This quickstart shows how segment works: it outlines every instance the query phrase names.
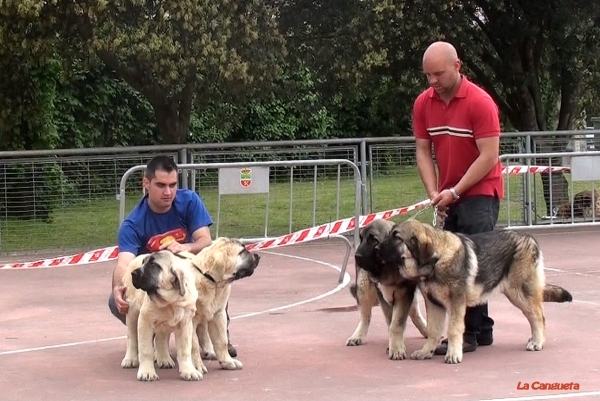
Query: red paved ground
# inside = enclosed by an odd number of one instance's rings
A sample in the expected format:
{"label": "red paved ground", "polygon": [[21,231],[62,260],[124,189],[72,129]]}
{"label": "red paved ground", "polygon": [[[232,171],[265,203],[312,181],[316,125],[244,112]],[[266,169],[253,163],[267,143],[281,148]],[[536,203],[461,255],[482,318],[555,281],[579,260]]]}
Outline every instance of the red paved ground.
{"label": "red paved ground", "polygon": [[[245,369],[238,371],[221,371],[216,362],[208,362],[209,372],[201,382],[183,382],[175,370],[159,370],[160,380],[151,384],[136,381],[136,370],[124,370],[119,366],[125,350],[125,327],[111,316],[106,305],[113,263],[43,269],[0,271],[0,400],[333,400],[404,400],[557,399],[550,394],[563,398],[600,399],[600,346],[598,340],[600,316],[600,263],[598,259],[599,229],[569,232],[536,234],[545,252],[548,281],[569,288],[576,301],[570,304],[546,304],[547,345],[543,352],[527,352],[524,348],[530,332],[525,317],[501,295],[495,296],[490,305],[490,313],[496,321],[494,344],[465,355],[462,365],[445,365],[441,356],[428,361],[389,361],[386,356],[387,336],[381,311],[375,310],[367,344],[359,347],[346,347],[345,342],[356,326],[359,313],[348,307],[355,304],[345,284],[338,288],[338,271],[328,264],[341,266],[344,248],[337,241],[275,249],[276,254],[266,252],[254,276],[235,283],[230,305],[232,341],[237,345]],[[579,383],[579,391],[517,390],[518,383],[537,382]],[[410,323],[406,341],[409,353],[421,346],[424,341]],[[320,297],[315,300],[290,307],[289,305]],[[352,260],[347,273],[354,275]]]}

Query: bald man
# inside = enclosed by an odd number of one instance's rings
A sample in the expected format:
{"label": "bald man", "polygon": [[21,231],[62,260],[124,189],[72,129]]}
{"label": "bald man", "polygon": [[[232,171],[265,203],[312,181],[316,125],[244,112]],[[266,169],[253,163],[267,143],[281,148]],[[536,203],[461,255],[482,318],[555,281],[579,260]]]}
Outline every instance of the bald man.
{"label": "bald man", "polygon": [[[438,206],[439,217],[443,222],[443,228],[453,232],[472,234],[494,230],[498,217],[500,200],[504,195],[502,168],[499,158],[500,125],[498,108],[490,96],[482,89],[471,82],[460,72],[461,62],[454,47],[448,42],[435,42],[426,49],[423,58],[423,70],[430,87],[418,96],[413,106],[413,133],[416,139],[416,160],[421,179],[432,204]],[[463,352],[474,352],[478,345],[490,345],[493,341],[493,320],[488,315],[488,305],[468,308],[466,313]],[[434,351],[438,355],[445,355],[447,350],[447,340]]]}

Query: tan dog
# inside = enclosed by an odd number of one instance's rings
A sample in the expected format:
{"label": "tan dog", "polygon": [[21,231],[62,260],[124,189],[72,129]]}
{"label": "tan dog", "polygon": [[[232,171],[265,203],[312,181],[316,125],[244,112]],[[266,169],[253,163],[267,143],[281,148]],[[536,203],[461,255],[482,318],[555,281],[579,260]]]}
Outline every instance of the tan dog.
{"label": "tan dog", "polygon": [[247,251],[245,246],[239,240],[225,237],[219,237],[209,246],[196,255],[191,257],[190,261],[194,268],[194,280],[198,295],[194,320],[194,334],[196,338],[192,345],[192,359],[196,366],[203,365],[201,360],[202,352],[210,359],[214,355],[223,369],[231,370],[240,369],[244,366],[240,361],[230,356],[227,347],[227,319],[225,310],[231,291],[232,282],[252,275],[258,265],[260,258],[258,254]]}
{"label": "tan dog", "polygon": [[[185,380],[201,380],[206,369],[201,362],[191,360],[194,332],[193,318],[196,314],[198,292],[196,288],[194,271],[190,267],[190,261],[177,256],[167,250],[136,257],[131,263],[123,279],[126,290],[125,295],[130,304],[126,319],[128,332],[127,351],[121,363],[122,368],[131,368],[139,366],[137,376],[138,380],[147,381],[159,380],[154,365],[155,359],[158,366],[164,368],[174,368],[174,362],[168,353],[168,338],[173,331],[175,336],[180,377]],[[157,346],[155,354],[153,342],[153,335],[156,335]]]}
{"label": "tan dog", "polygon": [[411,281],[403,279],[398,273],[391,275],[380,275],[374,267],[376,262],[375,247],[389,235],[394,223],[386,220],[375,220],[360,230],[360,243],[355,252],[356,278],[355,284],[351,286],[350,291],[357,301],[359,310],[359,322],[352,336],[345,343],[350,346],[363,344],[370,324],[372,309],[375,305],[380,304],[388,326],[389,334],[388,354],[391,359],[405,359],[404,333],[406,314],[410,315],[412,321],[423,336],[427,334],[426,322],[419,309],[418,300],[415,296],[416,284]]}
{"label": "tan dog", "polygon": [[545,344],[545,321],[542,302],[563,302],[572,300],[571,294],[563,288],[545,284],[544,266],[542,252],[537,242],[532,236],[508,230],[500,230],[468,236],[438,229],[426,224],[413,220],[396,225],[386,239],[376,247],[380,268],[385,272],[398,271],[406,279],[417,283],[426,300],[428,337],[423,347],[410,356],[414,359],[431,359],[443,331],[447,310],[449,314],[448,333],[448,348],[444,359],[448,363],[461,363],[463,355],[462,346],[466,307],[483,303],[497,290],[502,292],[528,319],[531,329],[531,336],[525,348],[531,351],[541,350]]}

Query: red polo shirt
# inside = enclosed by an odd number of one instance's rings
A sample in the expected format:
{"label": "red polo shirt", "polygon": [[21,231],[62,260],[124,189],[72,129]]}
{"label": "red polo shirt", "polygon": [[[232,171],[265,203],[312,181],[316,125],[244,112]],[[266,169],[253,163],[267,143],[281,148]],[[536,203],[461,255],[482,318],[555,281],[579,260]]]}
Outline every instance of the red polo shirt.
{"label": "red polo shirt", "polygon": [[[416,138],[432,140],[435,157],[438,167],[439,178],[438,189],[441,190],[450,188],[456,185],[479,155],[475,140],[500,135],[499,111],[494,101],[484,90],[469,81],[463,76],[460,88],[448,105],[442,100],[435,90],[431,87],[420,94],[414,103],[413,114],[413,130]],[[497,196],[500,200],[504,194],[504,188],[501,164],[499,160],[486,176],[460,196],[471,196],[478,195]]]}

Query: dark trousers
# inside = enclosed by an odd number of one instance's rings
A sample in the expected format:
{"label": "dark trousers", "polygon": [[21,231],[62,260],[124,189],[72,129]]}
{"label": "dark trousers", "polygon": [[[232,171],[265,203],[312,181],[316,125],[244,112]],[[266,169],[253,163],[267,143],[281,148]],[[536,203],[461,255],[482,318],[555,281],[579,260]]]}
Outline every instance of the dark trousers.
{"label": "dark trousers", "polygon": [[[474,234],[493,230],[498,219],[499,209],[499,199],[495,197],[481,196],[474,196],[460,199],[456,204],[451,205],[447,211],[448,215],[444,222],[444,229],[449,231],[466,234]],[[478,335],[492,336],[494,320],[488,316],[488,303],[467,308],[465,318],[465,332],[463,338],[464,342],[476,344]]]}
{"label": "dark trousers", "polygon": [[[119,319],[123,324],[126,324],[126,315],[121,314],[118,310],[114,299],[114,295],[111,291],[110,297],[109,295],[108,305],[112,315]],[[228,327],[230,322],[230,318],[228,314],[228,304],[226,304],[226,305],[227,327]],[[227,336],[229,340],[229,332],[227,328],[227,335]]]}

